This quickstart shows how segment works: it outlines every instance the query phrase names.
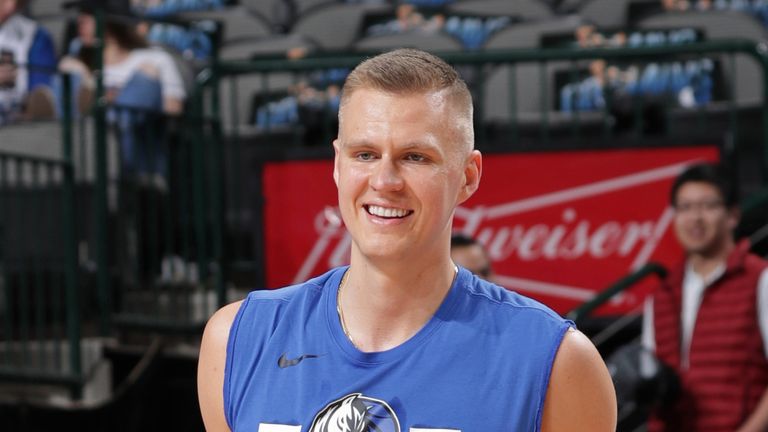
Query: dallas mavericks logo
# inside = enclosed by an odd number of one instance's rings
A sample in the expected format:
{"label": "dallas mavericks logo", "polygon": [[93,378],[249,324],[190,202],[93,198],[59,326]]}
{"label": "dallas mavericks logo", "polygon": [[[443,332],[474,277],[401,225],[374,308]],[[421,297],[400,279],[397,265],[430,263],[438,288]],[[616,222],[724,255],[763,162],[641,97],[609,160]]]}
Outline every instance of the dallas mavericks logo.
{"label": "dallas mavericks logo", "polygon": [[360,393],[353,393],[332,402],[316,415],[308,432],[400,432],[399,420],[393,410],[385,401],[364,396]]}

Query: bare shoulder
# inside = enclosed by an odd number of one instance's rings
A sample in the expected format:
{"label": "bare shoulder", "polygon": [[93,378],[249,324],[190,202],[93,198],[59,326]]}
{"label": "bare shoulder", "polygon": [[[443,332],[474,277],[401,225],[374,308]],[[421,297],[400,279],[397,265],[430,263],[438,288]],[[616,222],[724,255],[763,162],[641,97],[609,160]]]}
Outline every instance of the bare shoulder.
{"label": "bare shoulder", "polygon": [[597,350],[589,339],[579,331],[571,329],[564,336],[555,358],[545,401],[541,432],[549,432],[566,430],[577,432],[581,431],[598,432],[615,431],[617,412],[615,391],[607,369]]}
{"label": "bare shoulder", "polygon": [[223,392],[224,374],[226,359],[226,350],[231,326],[242,302],[240,301],[225,306],[220,309],[211,317],[206,325],[202,339],[198,367],[198,394],[201,411],[205,426],[207,431],[230,431],[224,416]]}
{"label": "bare shoulder", "polygon": [[234,319],[242,304],[242,300],[227,305],[215,312],[208,321],[205,328],[203,336],[202,347],[205,347],[206,343],[215,344],[223,342],[225,347],[229,335],[229,331]]}

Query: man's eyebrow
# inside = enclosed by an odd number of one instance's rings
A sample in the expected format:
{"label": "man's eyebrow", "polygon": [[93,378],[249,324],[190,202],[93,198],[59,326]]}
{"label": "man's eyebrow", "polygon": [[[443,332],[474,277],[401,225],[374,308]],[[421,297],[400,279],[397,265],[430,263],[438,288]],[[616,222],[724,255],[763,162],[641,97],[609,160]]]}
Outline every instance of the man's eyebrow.
{"label": "man's eyebrow", "polygon": [[[398,148],[399,151],[428,150],[437,150],[441,147],[436,144],[425,141],[411,141]],[[344,149],[349,149],[372,148],[377,146],[370,141],[366,140],[360,140],[356,141],[342,141],[340,146]]]}
{"label": "man's eyebrow", "polygon": [[437,144],[426,141],[412,141],[405,144],[401,149],[406,151],[413,150],[437,150],[440,148]]}
{"label": "man's eyebrow", "polygon": [[373,145],[370,141],[366,140],[359,140],[355,141],[341,141],[341,147],[345,149],[352,148],[352,149],[373,147]]}

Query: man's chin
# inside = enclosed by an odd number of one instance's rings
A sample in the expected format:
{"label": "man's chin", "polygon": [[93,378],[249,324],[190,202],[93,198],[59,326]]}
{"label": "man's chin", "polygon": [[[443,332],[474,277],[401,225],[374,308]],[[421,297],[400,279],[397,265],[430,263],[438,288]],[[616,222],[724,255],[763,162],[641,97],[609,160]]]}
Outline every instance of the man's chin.
{"label": "man's chin", "polygon": [[378,261],[382,262],[387,261],[396,261],[402,259],[408,254],[408,250],[403,250],[403,247],[398,247],[398,245],[377,243],[375,244],[365,245],[358,248],[360,255],[370,261]]}
{"label": "man's chin", "polygon": [[689,243],[684,249],[688,255],[713,256],[718,254],[718,247],[709,243]]}

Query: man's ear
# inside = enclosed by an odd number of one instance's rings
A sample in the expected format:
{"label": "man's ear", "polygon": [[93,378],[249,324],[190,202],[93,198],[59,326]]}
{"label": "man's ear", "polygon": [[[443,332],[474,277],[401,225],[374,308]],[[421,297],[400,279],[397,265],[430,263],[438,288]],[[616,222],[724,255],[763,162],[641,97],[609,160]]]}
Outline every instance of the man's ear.
{"label": "man's ear", "polygon": [[732,232],[736,229],[740,221],[741,215],[741,211],[738,206],[734,206],[728,209],[728,229]]}
{"label": "man's ear", "polygon": [[333,141],[334,155],[334,163],[333,178],[336,185],[338,188],[339,178],[339,168],[338,170],[339,159],[340,143],[338,138]]}
{"label": "man's ear", "polygon": [[482,173],[482,154],[477,150],[473,150],[468,157],[465,163],[463,175],[463,180],[459,194],[458,204],[461,204],[472,196],[478,188]]}

